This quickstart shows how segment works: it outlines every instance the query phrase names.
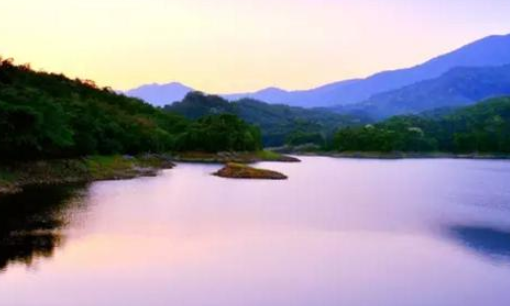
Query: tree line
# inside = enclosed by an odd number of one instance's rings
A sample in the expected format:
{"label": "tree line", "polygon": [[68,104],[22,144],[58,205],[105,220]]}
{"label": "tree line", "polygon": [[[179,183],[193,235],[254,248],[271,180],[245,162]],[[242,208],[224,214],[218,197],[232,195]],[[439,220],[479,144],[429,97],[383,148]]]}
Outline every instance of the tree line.
{"label": "tree line", "polygon": [[334,149],[345,152],[353,151],[370,152],[438,152],[471,153],[477,152],[486,153],[510,153],[510,98],[503,97],[485,101],[469,107],[453,110],[437,111],[420,115],[398,116],[373,125],[367,125],[360,127],[352,127],[339,130],[334,136]]}
{"label": "tree line", "polygon": [[35,71],[28,65],[15,65],[11,59],[0,59],[0,160],[16,160],[48,158],[75,157],[96,154],[136,154],[144,152],[162,152],[184,150],[198,150],[210,152],[225,151],[243,151],[261,149],[260,131],[233,115],[227,114],[212,115],[198,120],[193,120],[158,109],[140,100],[119,94],[108,88],[100,88],[92,81],[68,78],[62,74],[58,74]]}

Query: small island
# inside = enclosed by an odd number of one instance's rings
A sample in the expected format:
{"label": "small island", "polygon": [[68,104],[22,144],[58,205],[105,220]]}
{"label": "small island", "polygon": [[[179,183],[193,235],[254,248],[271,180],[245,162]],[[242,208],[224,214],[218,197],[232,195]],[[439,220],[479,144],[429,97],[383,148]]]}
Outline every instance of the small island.
{"label": "small island", "polygon": [[219,177],[237,179],[257,179],[280,180],[284,180],[288,178],[288,177],[281,173],[275,171],[263,169],[259,169],[248,166],[243,164],[235,163],[227,163],[223,168],[212,174]]}

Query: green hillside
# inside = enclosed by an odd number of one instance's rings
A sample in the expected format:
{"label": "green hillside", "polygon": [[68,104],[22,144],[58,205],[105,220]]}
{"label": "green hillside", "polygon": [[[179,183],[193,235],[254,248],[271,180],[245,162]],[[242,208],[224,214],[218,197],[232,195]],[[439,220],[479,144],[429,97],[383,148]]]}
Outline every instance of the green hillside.
{"label": "green hillside", "polygon": [[431,114],[393,117],[375,125],[368,125],[363,127],[340,129],[335,136],[335,149],[345,152],[352,152],[356,151],[365,152],[438,152],[471,153],[475,152],[486,153],[510,153],[510,98],[494,98],[480,103],[476,105],[452,111],[436,112],[439,116],[434,118]]}
{"label": "green hillside", "polygon": [[[0,159],[31,159],[81,156],[95,154],[134,154],[144,152],[159,152],[173,150],[205,150],[209,151],[238,150],[255,150],[261,146],[260,135],[257,128],[250,126],[234,116],[224,115],[211,117],[194,122],[180,116],[165,112],[139,100],[120,95],[107,88],[98,88],[92,81],[72,80],[61,74],[33,71],[28,65],[20,66],[13,64],[12,60],[0,60]],[[211,139],[215,139],[214,145],[203,145]]]}
{"label": "green hillside", "polygon": [[307,109],[282,105],[269,104],[250,99],[244,99],[234,102],[230,102],[218,96],[208,95],[198,92],[192,92],[186,96],[182,102],[177,102],[164,108],[168,112],[182,115],[193,120],[207,115],[227,113],[236,115],[249,123],[257,126],[261,129],[264,146],[280,146],[285,144],[298,145],[308,143],[314,143],[322,146],[326,141],[338,128],[347,126],[358,125],[366,121],[349,116],[340,115],[324,109]]}

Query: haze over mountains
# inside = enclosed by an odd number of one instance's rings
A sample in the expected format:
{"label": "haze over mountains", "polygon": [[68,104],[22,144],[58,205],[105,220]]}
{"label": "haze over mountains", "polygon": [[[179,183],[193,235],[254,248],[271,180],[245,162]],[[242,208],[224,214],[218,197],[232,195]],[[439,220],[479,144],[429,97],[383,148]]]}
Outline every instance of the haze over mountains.
{"label": "haze over mountains", "polygon": [[437,78],[423,81],[395,90],[375,95],[364,102],[345,106],[338,106],[332,109],[340,113],[362,112],[373,118],[378,119],[405,114],[416,114],[425,111],[441,108],[461,107],[471,105],[479,101],[495,97],[510,96],[510,65],[492,67],[460,67],[452,69]]}
{"label": "haze over mountains", "polygon": [[150,103],[155,106],[163,106],[177,101],[181,101],[188,93],[194,90],[189,87],[177,82],[172,83],[164,84],[165,85],[155,84],[151,84],[143,85],[134,89],[125,92],[127,96],[135,97],[139,98],[145,101]]}
{"label": "haze over mountains", "polygon": [[[501,66],[510,63],[510,34],[500,36],[490,36],[474,42],[449,53],[438,57],[411,68],[402,69],[378,73],[365,79],[357,79],[337,82],[319,87],[314,89],[297,91],[288,91],[273,87],[251,93],[238,93],[222,95],[223,97],[231,101],[243,98],[250,98],[274,104],[284,104],[309,108],[314,107],[328,107],[340,105],[346,105],[368,101],[375,101],[373,96],[390,91],[392,91],[427,80],[437,78],[454,68],[461,67],[480,67]],[[172,83],[164,85],[146,85],[126,92],[127,95],[140,98],[154,105],[163,105],[182,100],[187,93],[193,90],[189,87],[176,83]]]}

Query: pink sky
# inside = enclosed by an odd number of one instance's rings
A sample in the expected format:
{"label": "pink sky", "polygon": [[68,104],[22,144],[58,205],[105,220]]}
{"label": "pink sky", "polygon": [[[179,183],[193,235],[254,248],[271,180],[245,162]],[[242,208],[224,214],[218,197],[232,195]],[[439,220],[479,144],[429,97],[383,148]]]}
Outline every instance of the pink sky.
{"label": "pink sky", "polygon": [[179,81],[195,88],[210,92],[250,91],[269,86],[278,86],[290,89],[305,89],[333,81],[364,76],[382,70],[399,68],[413,65],[487,35],[510,33],[510,0],[442,0],[233,0],[45,0],[2,0],[0,56],[15,58],[18,63],[30,62],[34,67],[95,80],[101,85],[125,89],[145,83]]}

